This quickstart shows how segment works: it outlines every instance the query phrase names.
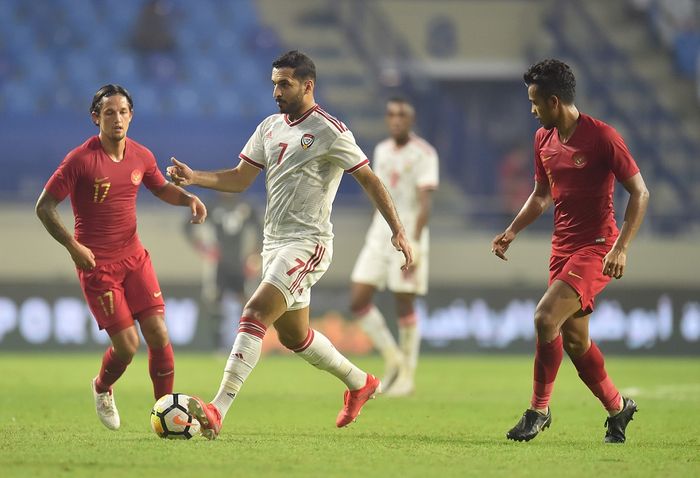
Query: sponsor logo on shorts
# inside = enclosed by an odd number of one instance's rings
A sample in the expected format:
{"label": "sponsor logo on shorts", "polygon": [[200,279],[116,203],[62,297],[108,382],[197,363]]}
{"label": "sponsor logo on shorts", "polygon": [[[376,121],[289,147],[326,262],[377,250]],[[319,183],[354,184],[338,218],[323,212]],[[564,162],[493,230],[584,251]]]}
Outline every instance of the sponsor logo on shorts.
{"label": "sponsor logo on shorts", "polygon": [[607,240],[603,237],[599,238],[596,238],[594,242],[594,243],[599,244],[605,243],[606,241]]}
{"label": "sponsor logo on shorts", "polygon": [[315,136],[311,134],[307,133],[305,133],[301,138],[301,147],[305,150],[311,147],[315,140]]}
{"label": "sponsor logo on shorts", "polygon": [[153,293],[154,298],[157,298],[161,296],[162,294],[162,292],[160,291],[156,292]]}
{"label": "sponsor logo on shorts", "polygon": [[574,277],[580,279],[584,279],[581,276],[571,271],[568,271],[567,274]]}

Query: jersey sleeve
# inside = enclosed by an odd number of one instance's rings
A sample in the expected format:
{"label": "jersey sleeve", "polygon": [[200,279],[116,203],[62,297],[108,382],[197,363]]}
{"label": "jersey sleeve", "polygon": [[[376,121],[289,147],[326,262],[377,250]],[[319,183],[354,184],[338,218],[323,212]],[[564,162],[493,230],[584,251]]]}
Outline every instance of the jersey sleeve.
{"label": "jersey sleeve", "polygon": [[82,165],[81,156],[71,151],[63,160],[59,166],[46,183],[45,190],[51,194],[57,201],[61,201],[65,199],[75,187],[82,171]]}
{"label": "jersey sleeve", "polygon": [[346,130],[338,136],[331,146],[328,152],[328,157],[331,162],[344,170],[348,173],[353,173],[370,162],[361,149],[356,143],[354,137],[350,131]]}
{"label": "jersey sleeve", "polygon": [[154,155],[149,150],[144,164],[145,168],[143,176],[143,183],[150,191],[156,191],[162,188],[167,182],[167,181],[159,169]]}
{"label": "jersey sleeve", "polygon": [[614,128],[608,127],[603,137],[603,142],[601,147],[611,169],[617,181],[622,182],[632,177],[640,171],[636,163],[632,157],[621,135],[614,129]]}
{"label": "jersey sleeve", "polygon": [[539,151],[541,142],[540,135],[539,131],[535,134],[534,145],[534,157],[535,173],[534,178],[536,182],[543,183],[548,183],[548,178],[541,159]]}
{"label": "jersey sleeve", "polygon": [[263,136],[263,126],[265,122],[259,124],[255,131],[251,136],[244,147],[239,156],[240,159],[245,161],[255,167],[261,170],[265,169],[266,165]]}
{"label": "jersey sleeve", "polygon": [[439,182],[439,161],[438,156],[435,150],[431,150],[430,152],[426,151],[421,157],[418,163],[417,187],[421,189],[437,189]]}

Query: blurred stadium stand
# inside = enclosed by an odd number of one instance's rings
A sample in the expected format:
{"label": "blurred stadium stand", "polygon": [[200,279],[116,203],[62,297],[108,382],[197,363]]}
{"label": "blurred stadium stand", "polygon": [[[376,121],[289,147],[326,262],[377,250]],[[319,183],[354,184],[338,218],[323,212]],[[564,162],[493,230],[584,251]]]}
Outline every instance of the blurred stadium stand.
{"label": "blurred stadium stand", "polygon": [[[530,117],[521,82],[522,72],[529,63],[545,56],[559,56],[571,62],[578,76],[581,109],[608,121],[622,132],[645,174],[654,198],[645,228],[659,234],[693,231],[700,224],[699,106],[691,100],[698,44],[697,0],[630,0],[626,2],[563,0],[436,1],[404,0],[367,1],[297,0],[291,3],[277,0],[132,0],[120,2],[117,12],[109,3],[84,0],[0,0],[0,134],[6,159],[0,185],[0,198],[31,200],[65,152],[93,130],[85,115],[92,93],[105,82],[125,84],[134,97],[137,115],[131,135],[151,147],[163,163],[172,154],[208,169],[235,162],[236,153],[259,120],[274,111],[268,80],[270,60],[287,47],[309,52],[319,65],[319,101],[349,125],[368,154],[385,133],[382,116],[383,99],[396,92],[412,97],[419,109],[419,131],[439,148],[446,185],[437,201],[466,223],[497,229],[510,217],[530,188],[530,143],[536,124]],[[345,180],[339,202],[354,201],[360,189]],[[253,190],[262,194],[261,181]]]}
{"label": "blurred stadium stand", "polygon": [[[684,351],[700,342],[697,238],[700,233],[700,104],[697,100],[697,0],[258,0],[126,0],[116,3],[86,0],[0,0],[0,225],[0,343],[4,332],[22,349],[19,328],[49,330],[33,327],[35,302],[48,311],[58,332],[65,298],[88,320],[69,257],[45,232],[31,209],[49,175],[68,151],[95,131],[87,112],[93,94],[103,83],[121,83],[132,92],[136,112],[129,135],[153,149],[163,170],[171,155],[202,169],[220,169],[237,163],[237,154],[259,121],[276,110],[269,81],[270,63],[280,52],[296,48],[309,53],[318,66],[318,102],[349,125],[367,155],[386,134],[383,118],[384,100],[395,93],[409,97],[418,107],[418,132],[436,146],[441,156],[441,185],[431,221],[431,294],[425,299],[434,321],[424,332],[451,338],[455,330],[507,330],[500,321],[521,299],[533,306],[545,283],[551,220],[540,219],[519,240],[503,268],[487,251],[493,233],[505,226],[532,189],[532,136],[538,125],[531,115],[521,75],[530,63],[546,57],[559,57],[572,64],[578,80],[578,107],[620,129],[641,167],[652,194],[649,213],[630,256],[630,273],[606,291],[610,314],[631,322],[630,331],[646,331],[640,347],[651,347],[656,337],[671,349],[678,344],[667,334],[666,304],[672,303],[675,333],[685,327]],[[180,231],[188,211],[164,206],[144,192],[139,209],[139,234],[151,252],[162,286],[175,301],[169,305],[169,321],[196,302],[201,262]],[[346,310],[349,275],[371,217],[370,207],[354,180],[344,179],[333,213],[336,235],[334,264],[314,292],[314,313]],[[248,199],[263,208],[265,181],[257,180]],[[69,205],[60,206],[67,225],[72,224]],[[618,203],[618,221],[625,203]]]}

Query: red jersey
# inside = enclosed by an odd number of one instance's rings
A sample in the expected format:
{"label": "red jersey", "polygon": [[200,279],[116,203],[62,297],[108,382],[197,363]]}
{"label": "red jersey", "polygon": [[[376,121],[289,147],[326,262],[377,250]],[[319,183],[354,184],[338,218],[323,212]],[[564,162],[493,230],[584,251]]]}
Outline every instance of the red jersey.
{"label": "red jersey", "polygon": [[75,221],[75,239],[93,251],[97,265],[113,263],[139,253],[144,249],[136,233],[136,200],[139,187],[142,181],[153,192],[168,183],[157,167],[154,155],[147,148],[127,137],[124,158],[119,162],[113,161],[104,151],[98,136],[94,136],[68,154],[46,184],[45,189],[59,202],[70,194]]}
{"label": "red jersey", "polygon": [[622,138],[616,130],[603,122],[584,114],[580,114],[577,126],[572,136],[566,144],[561,144],[556,127],[549,130],[541,128],[536,132],[534,145],[535,157],[535,180],[539,182],[548,181],[555,207],[555,225],[552,241],[552,254],[565,255],[587,245],[600,244],[612,245],[619,232],[615,222],[613,204],[614,180],[622,182],[638,173],[639,169],[629,152]]}

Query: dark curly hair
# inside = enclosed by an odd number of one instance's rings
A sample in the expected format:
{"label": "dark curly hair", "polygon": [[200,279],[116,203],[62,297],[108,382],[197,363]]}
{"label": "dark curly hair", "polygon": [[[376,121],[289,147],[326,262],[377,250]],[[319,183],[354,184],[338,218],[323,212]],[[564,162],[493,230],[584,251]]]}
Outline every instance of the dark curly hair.
{"label": "dark curly hair", "polygon": [[293,50],[285,53],[276,59],[272,63],[273,68],[292,68],[294,71],[293,76],[296,78],[305,80],[307,79],[316,80],[316,70],[315,65],[311,58],[297,50]]}
{"label": "dark curly hair", "polygon": [[554,59],[546,59],[533,65],[524,73],[523,78],[527,86],[537,85],[539,94],[544,97],[556,96],[564,104],[570,104],[574,103],[576,82],[575,77],[570,67],[564,62]]}

